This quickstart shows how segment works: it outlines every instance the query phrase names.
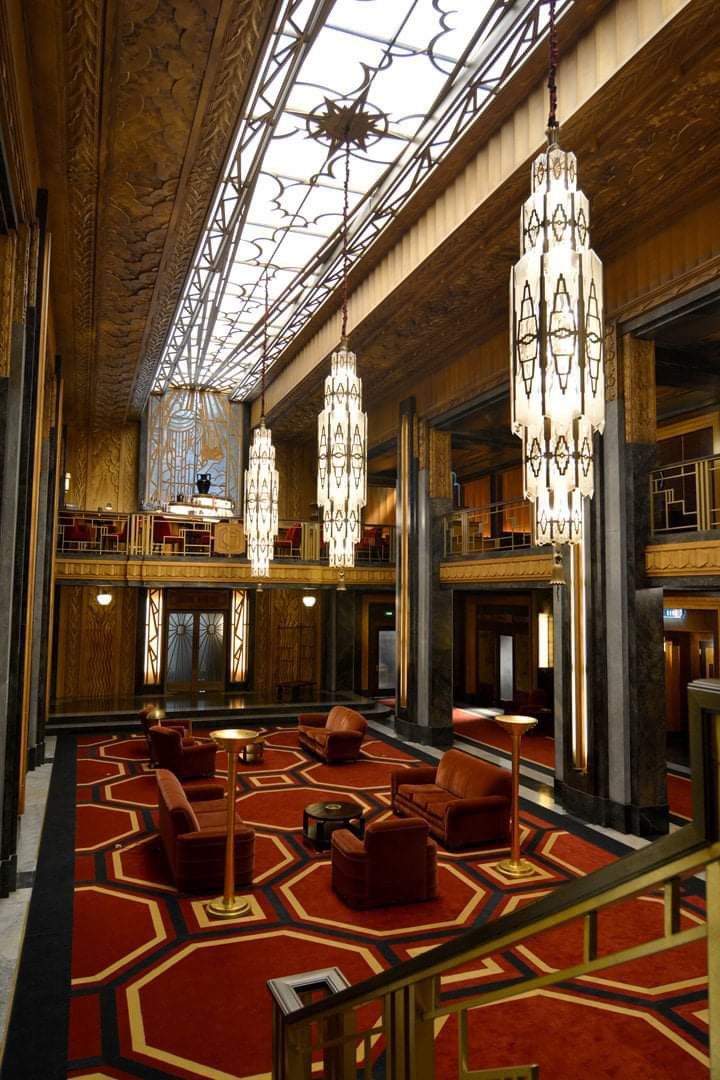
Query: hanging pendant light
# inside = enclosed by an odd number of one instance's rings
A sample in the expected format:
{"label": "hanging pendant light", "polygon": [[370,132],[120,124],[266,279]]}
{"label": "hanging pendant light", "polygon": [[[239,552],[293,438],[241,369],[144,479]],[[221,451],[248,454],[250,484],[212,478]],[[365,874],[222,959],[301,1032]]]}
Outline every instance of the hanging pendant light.
{"label": "hanging pendant light", "polygon": [[362,409],[362,383],[356,372],[356,355],[348,348],[347,333],[348,303],[348,245],[347,241],[350,141],[349,134],[345,146],[345,169],[343,219],[343,292],[341,340],[339,349],[332,355],[330,375],[325,379],[324,408],[318,419],[318,458],[317,501],[322,513],[323,537],[328,545],[329,565],[336,567],[353,567],[355,559],[355,545],[360,541],[362,533],[361,512],[366,503],[367,418]]}
{"label": "hanging pendant light", "polygon": [[[603,315],[602,263],[590,247],[588,199],[577,187],[576,155],[563,151],[558,143],[556,72],[558,59],[554,0],[550,0],[550,40],[548,146],[532,163],[532,192],[521,210],[522,255],[510,274],[512,431],[523,439],[525,496],[533,502],[535,544],[577,544],[582,538],[583,498],[594,494],[593,435],[604,428]],[[560,551],[555,547],[555,562],[561,563]]]}
{"label": "hanging pendant light", "polygon": [[269,565],[274,553],[274,540],[278,533],[278,499],[279,483],[271,432],[265,425],[265,390],[268,324],[268,285],[266,268],[265,279],[265,315],[263,327],[263,344],[261,378],[261,424],[253,431],[253,439],[249,449],[248,466],[245,472],[245,512],[244,525],[248,555],[251,565],[251,574],[259,578],[269,575]]}

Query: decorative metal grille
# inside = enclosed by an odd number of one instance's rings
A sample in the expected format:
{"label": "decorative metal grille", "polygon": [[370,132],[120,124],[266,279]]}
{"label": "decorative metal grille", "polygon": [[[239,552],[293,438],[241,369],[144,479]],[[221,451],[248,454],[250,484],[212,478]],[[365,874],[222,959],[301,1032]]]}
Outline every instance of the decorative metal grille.
{"label": "decorative metal grille", "polygon": [[247,677],[248,654],[249,644],[249,604],[247,591],[242,589],[234,589],[232,595],[231,624],[231,682],[243,682]]}
{"label": "decorative metal grille", "polygon": [[[160,392],[171,386],[205,386],[233,393],[239,399],[250,397],[259,379],[264,311],[262,278],[267,265],[273,268],[269,317],[272,346],[267,362],[271,365],[338,286],[342,278],[341,180],[336,171],[343,150],[320,142],[318,113],[361,98],[377,119],[366,148],[353,152],[349,253],[352,263],[359,259],[538,43],[547,27],[547,10],[538,0],[372,0],[285,0],[277,4],[272,34],[228,155],[204,236],[198,248],[158,370],[155,387]],[[572,2],[558,3],[560,13]]]}

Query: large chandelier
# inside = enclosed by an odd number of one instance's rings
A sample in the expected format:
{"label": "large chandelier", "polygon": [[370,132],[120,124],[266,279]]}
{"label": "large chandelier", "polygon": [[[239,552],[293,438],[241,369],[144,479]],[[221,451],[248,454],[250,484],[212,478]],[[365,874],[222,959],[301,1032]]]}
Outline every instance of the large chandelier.
{"label": "large chandelier", "polygon": [[[582,540],[583,498],[594,494],[593,435],[604,428],[603,315],[602,263],[590,247],[588,198],[577,188],[576,157],[558,146],[556,73],[558,56],[555,23],[555,2],[550,0],[550,44],[548,146],[532,163],[532,192],[521,211],[522,255],[510,274],[512,431],[523,439],[524,495],[534,503],[535,544],[576,544]],[[556,564],[561,560],[556,546]]]}
{"label": "large chandelier", "polygon": [[356,355],[348,348],[347,333],[348,305],[348,203],[350,143],[359,140],[353,129],[353,122],[361,131],[365,115],[350,108],[346,112],[346,120],[341,139],[345,146],[345,169],[343,215],[343,292],[341,341],[339,349],[332,355],[330,375],[325,379],[324,408],[318,418],[318,458],[317,499],[322,513],[323,539],[327,542],[330,567],[353,567],[355,559],[355,545],[360,541],[362,533],[361,512],[366,503],[367,418],[362,409],[362,383],[356,372]]}
{"label": "large chandelier", "polygon": [[261,419],[259,427],[253,432],[253,439],[249,449],[248,466],[245,472],[245,498],[244,525],[248,557],[251,564],[251,575],[261,577],[269,575],[269,565],[274,553],[274,541],[278,531],[278,499],[279,483],[271,432],[265,425],[265,385],[267,350],[268,304],[267,270],[265,276],[265,314],[263,328],[263,342],[261,388]]}

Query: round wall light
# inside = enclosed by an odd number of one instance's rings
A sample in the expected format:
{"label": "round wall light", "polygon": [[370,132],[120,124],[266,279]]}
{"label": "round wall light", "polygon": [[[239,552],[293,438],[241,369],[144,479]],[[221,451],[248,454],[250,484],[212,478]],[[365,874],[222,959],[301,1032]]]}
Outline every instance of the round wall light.
{"label": "round wall light", "polygon": [[311,608],[315,606],[317,599],[315,595],[311,594],[307,594],[302,597],[302,602],[307,608]]}
{"label": "round wall light", "polygon": [[112,594],[104,590],[102,590],[96,594],[96,601],[99,605],[104,607],[110,605],[113,599]]}

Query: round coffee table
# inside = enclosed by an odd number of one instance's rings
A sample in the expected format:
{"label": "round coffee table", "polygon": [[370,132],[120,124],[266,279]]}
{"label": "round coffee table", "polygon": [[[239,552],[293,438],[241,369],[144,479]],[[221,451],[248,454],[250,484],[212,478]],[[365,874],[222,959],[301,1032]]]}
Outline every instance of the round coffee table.
{"label": "round coffee table", "polygon": [[303,836],[312,843],[317,851],[327,850],[330,846],[332,832],[339,828],[348,828],[361,838],[364,832],[363,808],[357,803],[345,801],[329,801],[310,804],[305,809],[303,815]]}

